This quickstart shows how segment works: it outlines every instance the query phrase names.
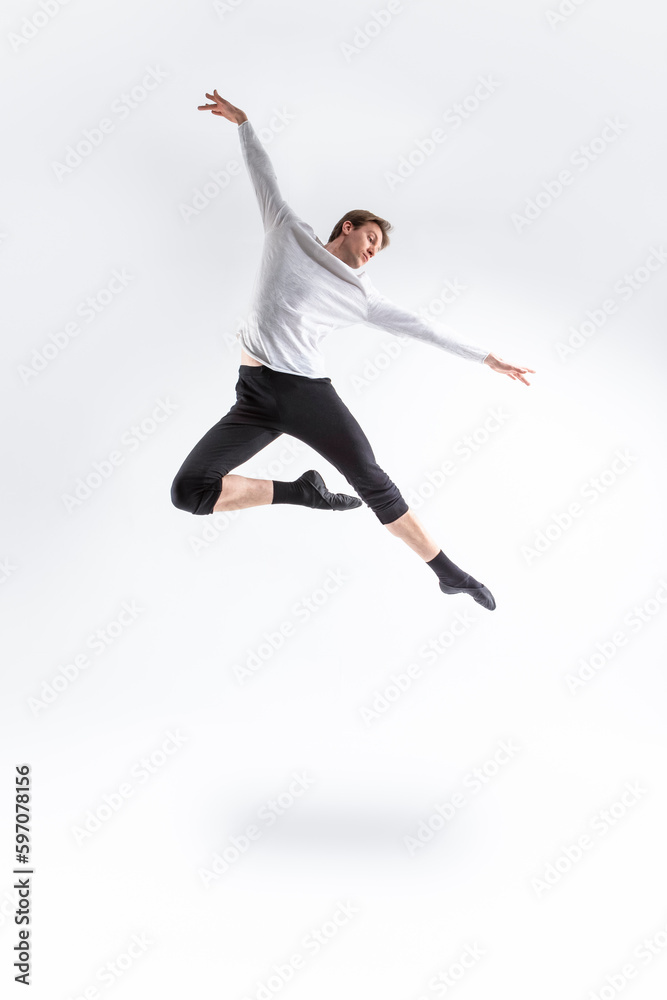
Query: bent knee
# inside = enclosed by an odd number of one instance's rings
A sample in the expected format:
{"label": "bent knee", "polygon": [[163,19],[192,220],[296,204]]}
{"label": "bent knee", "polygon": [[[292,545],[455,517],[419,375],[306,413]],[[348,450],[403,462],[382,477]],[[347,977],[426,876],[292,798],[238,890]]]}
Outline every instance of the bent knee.
{"label": "bent knee", "polygon": [[170,493],[172,504],[177,508],[194,514],[197,504],[194,492],[185,477],[177,476],[173,481]]}
{"label": "bent knee", "polygon": [[213,484],[209,482],[196,481],[186,475],[178,474],[173,481],[171,488],[171,501],[175,507],[195,515],[208,515],[212,512],[221,490],[219,479]]}

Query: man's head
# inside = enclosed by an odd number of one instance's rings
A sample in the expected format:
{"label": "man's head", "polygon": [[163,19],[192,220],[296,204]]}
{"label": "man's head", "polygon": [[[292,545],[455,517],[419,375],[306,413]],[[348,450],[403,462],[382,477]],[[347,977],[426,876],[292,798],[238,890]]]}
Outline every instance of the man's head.
{"label": "man's head", "polygon": [[342,217],[334,227],[326,245],[328,250],[351,267],[357,269],[365,264],[382,249],[389,245],[388,233],[392,228],[390,223],[366,210],[352,210]]}

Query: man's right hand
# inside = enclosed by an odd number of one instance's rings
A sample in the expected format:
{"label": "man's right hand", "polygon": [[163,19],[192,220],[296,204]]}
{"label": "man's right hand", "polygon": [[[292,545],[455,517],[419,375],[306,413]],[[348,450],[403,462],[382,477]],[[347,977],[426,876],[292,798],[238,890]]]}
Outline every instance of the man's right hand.
{"label": "man's right hand", "polygon": [[216,89],[212,94],[207,93],[204,95],[215,103],[211,104],[198,106],[198,110],[209,110],[215,115],[221,116],[234,123],[240,125],[247,120],[247,115],[242,111],[234,106],[228,101],[220,97]]}

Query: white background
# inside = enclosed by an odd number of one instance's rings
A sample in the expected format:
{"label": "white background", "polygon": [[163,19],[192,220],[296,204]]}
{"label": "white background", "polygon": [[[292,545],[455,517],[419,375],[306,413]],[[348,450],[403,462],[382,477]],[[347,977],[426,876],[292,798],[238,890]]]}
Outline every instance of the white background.
{"label": "white background", "polygon": [[[49,2],[3,5],[3,177],[0,221],[4,308],[2,585],[4,658],[0,963],[3,982],[14,979],[13,768],[31,764],[33,998],[391,998],[658,998],[667,978],[664,635],[666,614],[664,419],[666,199],[664,12],[658,2],[562,2],[494,2],[308,3]],[[281,129],[263,133],[285,197],[324,241],[344,210],[366,207],[393,222],[392,244],[368,269],[376,288],[403,306],[447,322],[465,339],[535,371],[529,387],[423,344],[361,326],[332,335],[323,346],[329,376],[369,436],[378,459],[447,554],[492,588],[498,607],[489,614],[465,596],[445,597],[430,570],[365,507],[341,516],[284,505],[198,519],[170,505],[170,483],[190,448],[232,405],[241,351],[233,338],[249,302],[262,242],[261,222],[233,124],[196,110],[214,86],[264,130],[282,113]],[[332,490],[349,490],[341,475],[307,447],[281,438],[238,471],[289,481],[316,466]],[[260,833],[222,871],[220,861],[253,823]],[[114,270],[130,276],[118,294],[106,295]],[[78,308],[91,295],[100,310],[89,323]],[[267,801],[280,798],[282,813],[269,826]],[[89,643],[99,628],[110,640],[99,653]],[[309,786],[294,797],[294,773]]]}

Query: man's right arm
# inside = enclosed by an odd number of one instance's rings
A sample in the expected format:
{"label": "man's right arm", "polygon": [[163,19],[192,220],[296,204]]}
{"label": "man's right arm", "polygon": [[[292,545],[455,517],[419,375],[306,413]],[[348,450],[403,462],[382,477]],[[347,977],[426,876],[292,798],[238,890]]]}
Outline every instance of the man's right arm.
{"label": "man's right arm", "polygon": [[260,208],[265,232],[282,222],[290,210],[280,192],[276,176],[270,159],[247,117],[245,113],[223,98],[214,89],[213,94],[205,94],[214,104],[199,106],[199,110],[211,110],[213,114],[223,117],[238,125],[242,152],[246,166],[252,182]]}
{"label": "man's right arm", "polygon": [[239,135],[243,157],[255,191],[260,208],[265,231],[272,229],[283,221],[290,210],[279,189],[277,178],[271,161],[263,145],[256,134],[250,121],[246,118],[239,126]]}

